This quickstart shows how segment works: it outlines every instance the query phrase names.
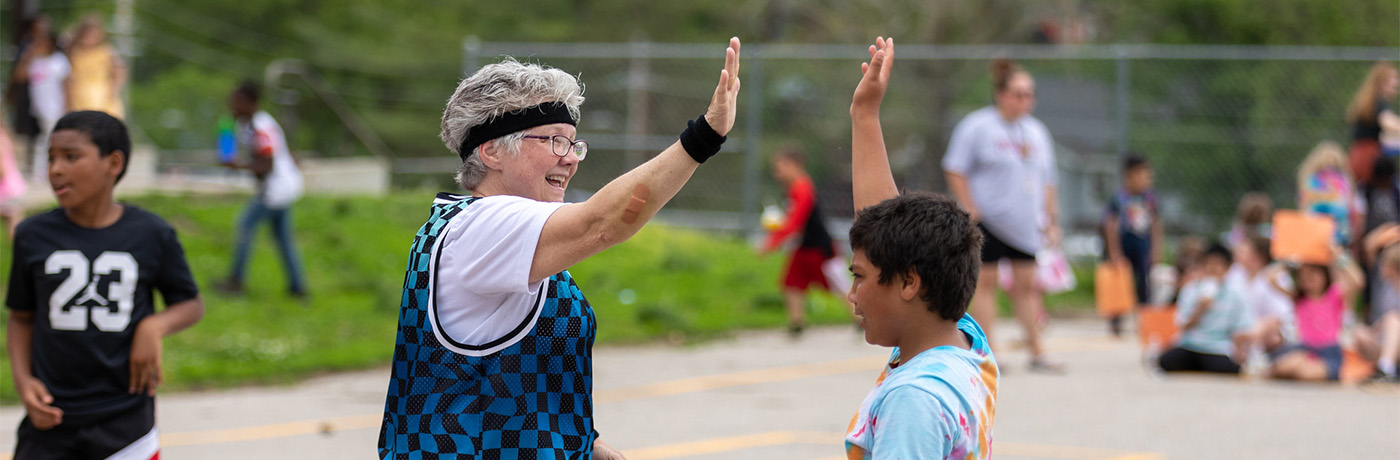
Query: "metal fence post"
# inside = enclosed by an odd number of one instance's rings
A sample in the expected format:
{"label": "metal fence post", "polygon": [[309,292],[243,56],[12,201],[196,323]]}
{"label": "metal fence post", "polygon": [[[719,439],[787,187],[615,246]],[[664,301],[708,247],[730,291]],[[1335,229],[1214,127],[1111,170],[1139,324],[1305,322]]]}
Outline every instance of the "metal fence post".
{"label": "metal fence post", "polygon": [[481,43],[480,39],[474,35],[469,35],[463,39],[463,69],[461,77],[464,78],[472,74],[479,67],[479,63]]}
{"label": "metal fence post", "polygon": [[1129,141],[1130,111],[1131,107],[1130,78],[1129,60],[1126,49],[1119,45],[1115,49],[1116,59],[1116,88],[1115,92],[1116,106],[1116,122],[1115,131],[1117,155],[1124,155],[1130,150]]}
{"label": "metal fence post", "polygon": [[626,137],[625,165],[629,168],[635,167],[646,161],[647,155],[643,147],[643,138],[648,132],[650,113],[649,95],[651,90],[649,80],[650,68],[649,43],[640,39],[634,39],[629,46],[629,64],[627,78],[628,89],[627,94]]}
{"label": "metal fence post", "polygon": [[759,231],[758,194],[762,131],[763,99],[763,56],[760,46],[750,45],[751,49],[746,50],[748,62],[743,65],[746,72],[741,72],[744,87],[742,91],[747,93],[744,103],[746,107],[745,120],[745,163],[743,188],[742,217],[743,228],[746,234],[753,235]]}
{"label": "metal fence post", "polygon": [[[113,35],[117,51],[126,61],[125,66],[129,69],[133,68],[137,52],[134,37],[135,29],[134,6],[134,0],[117,0],[113,19]],[[125,107],[130,107],[129,85],[122,85],[118,96]]]}
{"label": "metal fence post", "polygon": [[[1130,149],[1149,155],[1162,166],[1158,192],[1164,199],[1164,216],[1177,228],[1205,234],[1229,219],[1240,192],[1265,188],[1271,182],[1287,183],[1292,168],[1318,139],[1337,136],[1337,111],[1349,100],[1351,87],[1338,88],[1330,80],[1358,78],[1362,63],[1395,57],[1397,47],[1326,47],[1137,45],[904,45],[901,59],[939,65],[914,81],[930,89],[940,115],[983,105],[977,94],[962,94],[975,70],[990,55],[1065,63],[1070,71],[1041,81],[1048,95],[1051,87],[1072,89],[1071,96],[1042,99],[1041,115],[1056,114],[1055,133],[1076,176],[1061,183],[1067,221],[1089,223],[1108,190],[1116,187],[1117,157]],[[849,45],[796,44],[768,45],[755,43],[745,48],[743,122],[723,152],[730,169],[696,174],[670,211],[697,211],[688,224],[757,234],[766,183],[765,134],[787,139],[813,136],[841,145],[840,134],[828,132],[845,113],[822,114],[816,110],[844,110],[806,95],[849,94],[849,81],[829,75],[829,66],[785,63],[847,62],[853,50]],[[678,111],[681,105],[709,95],[711,78],[693,75],[697,64],[715,59],[711,45],[649,42],[639,35],[630,43],[481,43],[471,36],[463,39],[462,70],[477,71],[478,60],[504,54],[541,58],[588,59],[607,71],[607,83],[592,90],[614,100],[607,121],[590,129],[594,149],[620,153],[603,172],[580,178],[579,188],[594,188],[636,164],[630,151],[658,151],[674,139],[671,133],[658,133],[653,119],[694,115]],[[1262,63],[1260,81],[1290,91],[1280,97],[1231,90],[1244,63]],[[889,132],[924,132],[928,121],[905,116],[888,119]],[[783,66],[772,87],[764,87],[768,65]],[[899,101],[907,114],[920,109],[917,101]],[[1300,68],[1297,85],[1287,84],[1293,67]],[[919,188],[919,177],[910,173],[908,186]],[[849,217],[850,210],[843,205],[831,213]],[[773,107],[766,106],[769,90],[776,91]],[[1139,119],[1153,129],[1133,130]],[[924,186],[938,184],[937,176],[929,176]],[[813,111],[800,119],[787,114]],[[940,118],[936,130],[951,127]],[[379,98],[361,94],[360,100],[375,101]]]}

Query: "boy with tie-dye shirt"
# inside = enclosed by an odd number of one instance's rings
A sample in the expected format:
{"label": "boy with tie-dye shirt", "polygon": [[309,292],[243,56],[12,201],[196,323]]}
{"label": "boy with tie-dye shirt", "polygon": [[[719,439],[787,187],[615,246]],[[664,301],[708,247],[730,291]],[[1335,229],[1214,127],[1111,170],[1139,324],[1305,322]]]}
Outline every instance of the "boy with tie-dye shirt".
{"label": "boy with tie-dye shirt", "polygon": [[884,370],[867,396],[847,433],[846,444],[849,459],[940,459],[989,458],[991,442],[991,422],[994,415],[997,368],[980,329],[969,315],[958,322],[959,329],[972,339],[972,350],[949,346],[928,350],[901,364],[899,349],[893,352],[889,366]]}
{"label": "boy with tie-dye shirt", "polygon": [[845,439],[848,459],[989,459],[999,371],[983,331],[966,311],[976,288],[981,262],[982,234],[955,201],[943,196],[924,193],[899,194],[890,171],[879,122],[879,106],[887,86],[894,51],[892,41],[879,39],[870,49],[872,60],[861,67],[864,75],[854,95],[851,111],[853,126],[852,170],[856,219],[850,231],[854,283],[848,296],[869,343],[895,348],[890,361],[854,417]]}

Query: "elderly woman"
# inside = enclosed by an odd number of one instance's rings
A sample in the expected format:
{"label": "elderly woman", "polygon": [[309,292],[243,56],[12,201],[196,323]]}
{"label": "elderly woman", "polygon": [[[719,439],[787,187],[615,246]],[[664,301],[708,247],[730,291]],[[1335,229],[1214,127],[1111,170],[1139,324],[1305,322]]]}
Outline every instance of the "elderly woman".
{"label": "elderly woman", "polygon": [[567,185],[587,153],[587,144],[575,137],[583,86],[566,72],[510,60],[485,66],[460,83],[443,113],[441,139],[464,160],[456,179],[471,195],[439,194],[411,246],[392,370],[379,444],[380,458],[623,458],[599,439],[593,423],[591,352],[596,329],[593,310],[567,268],[631,237],[672,197],[706,159],[718,152],[735,120],[740,41],[734,37],[726,50],[725,65],[707,111],[688,125],[678,141],[647,162],[611,181],[583,203],[562,203]]}

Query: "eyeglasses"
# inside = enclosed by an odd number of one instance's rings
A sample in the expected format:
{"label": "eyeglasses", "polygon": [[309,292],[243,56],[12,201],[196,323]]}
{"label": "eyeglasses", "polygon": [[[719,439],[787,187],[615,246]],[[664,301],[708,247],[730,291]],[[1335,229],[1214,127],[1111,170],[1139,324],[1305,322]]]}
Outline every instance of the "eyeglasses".
{"label": "eyeglasses", "polygon": [[574,140],[562,135],[556,135],[550,136],[525,134],[522,138],[537,139],[551,142],[552,153],[557,156],[564,157],[571,151],[576,154],[579,161],[584,160],[588,152],[588,145],[586,141],[582,140]]}

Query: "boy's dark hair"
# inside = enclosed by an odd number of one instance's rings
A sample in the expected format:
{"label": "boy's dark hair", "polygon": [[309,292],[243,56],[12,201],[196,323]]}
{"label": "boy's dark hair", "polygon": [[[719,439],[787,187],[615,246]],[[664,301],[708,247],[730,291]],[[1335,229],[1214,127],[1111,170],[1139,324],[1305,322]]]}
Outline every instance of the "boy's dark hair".
{"label": "boy's dark hair", "polygon": [[120,152],[123,157],[123,166],[116,179],[118,183],[124,176],[130,163],[131,142],[127,128],[122,121],[104,112],[90,111],[74,111],[65,115],[57,121],[52,131],[72,130],[85,134],[97,148],[100,157],[106,157],[116,152]]}
{"label": "boy's dark hair", "polygon": [[243,80],[235,89],[233,93],[256,105],[259,102],[261,91],[260,85],[256,81],[250,80]]}
{"label": "boy's dark hair", "polygon": [[1212,257],[1217,257],[1224,261],[1225,265],[1229,267],[1233,262],[1232,252],[1225,246],[1217,242],[1212,242],[1200,258],[1202,262],[1208,260]]}
{"label": "boy's dark hair", "polygon": [[1128,152],[1124,157],[1122,165],[1122,172],[1126,174],[1134,171],[1140,168],[1148,167],[1149,165],[1147,159],[1138,153],[1132,152]]}
{"label": "boy's dark hair", "polygon": [[920,278],[923,289],[921,297],[928,309],[946,320],[958,320],[965,314],[976,287],[981,264],[982,233],[972,224],[968,214],[954,201],[942,195],[920,192],[914,192],[895,197],[859,211],[849,233],[852,249],[864,251],[871,264],[880,270],[879,283],[886,286],[900,275],[913,271]]}

